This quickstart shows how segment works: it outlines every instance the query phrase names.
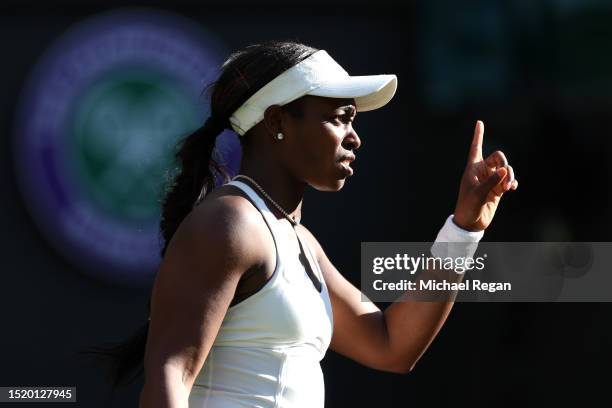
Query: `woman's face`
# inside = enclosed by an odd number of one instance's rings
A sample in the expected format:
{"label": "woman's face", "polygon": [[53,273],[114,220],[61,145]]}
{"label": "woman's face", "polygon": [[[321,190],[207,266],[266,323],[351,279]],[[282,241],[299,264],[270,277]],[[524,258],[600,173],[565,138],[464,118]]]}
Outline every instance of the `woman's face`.
{"label": "woman's face", "polygon": [[313,96],[304,96],[302,103],[302,114],[300,118],[289,114],[284,115],[283,128],[286,138],[279,143],[287,143],[283,148],[283,158],[284,163],[296,177],[318,190],[325,191],[336,191],[342,188],[347,177],[353,175],[353,170],[350,166],[355,157],[354,151],[362,144],[353,127],[353,123],[356,113],[356,107],[353,99],[330,98]]}

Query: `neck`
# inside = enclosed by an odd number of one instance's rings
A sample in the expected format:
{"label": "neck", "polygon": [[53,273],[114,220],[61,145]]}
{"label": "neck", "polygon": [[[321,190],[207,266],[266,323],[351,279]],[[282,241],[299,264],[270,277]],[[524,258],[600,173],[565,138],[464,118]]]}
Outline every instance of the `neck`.
{"label": "neck", "polygon": [[[306,184],[294,178],[287,172],[279,168],[278,165],[271,165],[268,161],[260,160],[256,163],[247,158],[243,158],[238,174],[242,174],[251,178],[285,211],[298,223],[301,219],[301,210],[304,191]],[[270,208],[278,218],[284,218],[284,215],[277,211],[274,206],[269,206]]]}

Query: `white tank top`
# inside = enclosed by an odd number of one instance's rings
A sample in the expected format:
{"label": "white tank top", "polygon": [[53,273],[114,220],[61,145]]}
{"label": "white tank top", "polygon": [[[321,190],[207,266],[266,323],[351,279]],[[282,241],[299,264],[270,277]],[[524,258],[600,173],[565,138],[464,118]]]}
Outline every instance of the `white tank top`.
{"label": "white tank top", "polygon": [[195,381],[189,397],[189,408],[234,408],[240,407],[291,408],[302,407],[315,408],[324,406],[324,383],[320,363],[330,343],[333,329],[333,315],[328,291],[318,264],[305,240],[300,240],[312,269],[322,284],[319,293],[299,259],[299,244],[282,239],[282,225],[255,191],[243,182],[233,181],[228,184],[239,188],[246,193],[261,213],[273,236],[276,249],[276,266],[273,274],[261,289],[228,309],[217,336],[204,364]]}

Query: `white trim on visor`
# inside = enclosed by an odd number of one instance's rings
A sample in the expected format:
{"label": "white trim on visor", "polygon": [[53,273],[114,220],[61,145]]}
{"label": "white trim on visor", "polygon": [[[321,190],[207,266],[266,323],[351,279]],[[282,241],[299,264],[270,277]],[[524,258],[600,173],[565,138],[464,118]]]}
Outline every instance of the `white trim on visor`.
{"label": "white trim on visor", "polygon": [[231,127],[241,136],[263,119],[265,110],[272,105],[285,105],[305,95],[355,99],[357,111],[366,111],[380,108],[390,101],[397,88],[397,76],[390,75],[351,76],[335,61],[328,54],[325,50],[320,50],[282,73],[264,86],[248,99],[241,107],[236,110],[230,118]]}

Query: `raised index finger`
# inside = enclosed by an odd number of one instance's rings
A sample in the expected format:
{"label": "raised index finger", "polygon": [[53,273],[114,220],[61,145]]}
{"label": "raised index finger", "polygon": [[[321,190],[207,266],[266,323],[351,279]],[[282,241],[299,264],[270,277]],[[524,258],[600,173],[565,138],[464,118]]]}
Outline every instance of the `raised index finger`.
{"label": "raised index finger", "polygon": [[470,149],[468,160],[470,162],[476,162],[482,160],[482,145],[484,133],[484,124],[482,121],[478,120],[475,127],[474,134],[472,142]]}

